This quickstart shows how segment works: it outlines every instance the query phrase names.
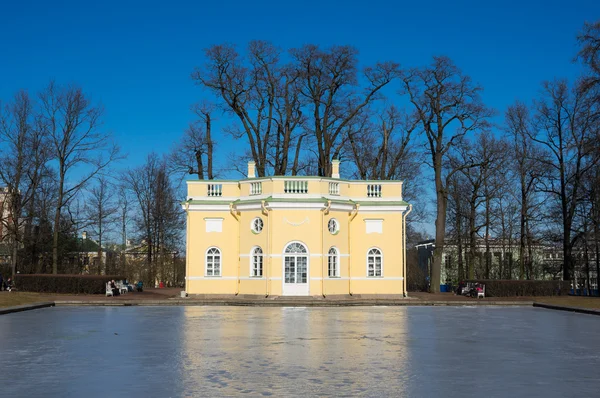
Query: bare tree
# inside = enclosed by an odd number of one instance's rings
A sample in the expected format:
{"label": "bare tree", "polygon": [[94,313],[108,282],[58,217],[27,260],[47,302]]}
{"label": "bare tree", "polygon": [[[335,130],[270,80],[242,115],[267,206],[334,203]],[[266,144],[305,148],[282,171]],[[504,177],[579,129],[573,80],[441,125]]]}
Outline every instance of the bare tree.
{"label": "bare tree", "polygon": [[296,87],[297,74],[295,69],[280,63],[280,50],[269,43],[262,41],[251,41],[248,47],[248,56],[246,60],[237,53],[234,47],[229,45],[215,45],[206,50],[207,65],[203,68],[197,68],[191,77],[223,101],[223,109],[237,118],[240,123],[226,130],[236,139],[247,137],[251,158],[255,161],[258,176],[266,176],[270,166],[274,174],[279,175],[285,174],[289,167],[289,154],[298,152],[297,148],[302,144],[302,139],[294,136],[294,132],[302,119],[301,105]]}
{"label": "bare tree", "polygon": [[581,46],[578,56],[589,68],[591,73],[585,81],[585,84],[589,86],[595,86],[600,84],[600,21],[590,23],[586,22],[582,30],[578,36],[578,41]]}
{"label": "bare tree", "polygon": [[515,184],[514,175],[505,169],[503,175],[505,182],[500,188],[494,210],[498,221],[496,225],[496,236],[500,238],[502,255],[497,274],[499,279],[512,279],[513,271],[513,244],[516,240],[515,239],[518,222],[519,207],[515,202],[514,198],[518,196],[515,192]]}
{"label": "bare tree", "polygon": [[7,231],[12,248],[11,259],[12,273],[14,277],[18,263],[19,247],[24,244],[25,237],[23,233],[25,223],[28,219],[24,217],[27,209],[33,206],[37,188],[40,182],[40,176],[48,157],[48,152],[44,134],[34,110],[34,105],[25,91],[20,91],[4,109],[0,109],[0,181],[6,188],[4,205],[8,205],[9,218],[0,220]]}
{"label": "bare tree", "polygon": [[195,104],[192,108],[199,118],[199,120],[189,125],[184,134],[183,140],[174,148],[169,157],[169,164],[172,171],[183,176],[187,174],[196,174],[201,181],[205,178],[205,174],[210,181],[214,178],[213,164],[215,143],[212,138],[212,117],[213,107],[210,103]]}
{"label": "bare tree", "polygon": [[357,168],[357,176],[361,179],[386,180],[397,179],[409,179],[416,176],[419,172],[420,157],[415,152],[411,136],[417,125],[416,121],[399,111],[396,107],[392,105],[375,114],[375,122],[369,121],[366,114],[360,119],[360,123],[354,123],[349,126],[347,134],[347,152]]}
{"label": "bare tree", "polygon": [[543,174],[541,159],[544,155],[530,138],[533,130],[532,122],[528,107],[519,101],[507,109],[505,116],[506,132],[512,136],[513,144],[512,159],[511,163],[512,169],[516,176],[519,189],[515,200],[519,203],[520,213],[519,254],[520,262],[519,279],[525,279],[526,269],[531,277],[533,271],[532,222],[536,216],[536,209],[539,209],[539,204],[535,198],[537,186]]}
{"label": "bare tree", "polygon": [[596,164],[593,174],[589,179],[589,190],[588,188],[591,214],[591,221],[593,226],[594,254],[596,273],[596,285],[600,295],[600,187],[600,168]]}
{"label": "bare tree", "polygon": [[448,204],[449,216],[448,235],[455,241],[457,248],[457,270],[456,275],[459,281],[464,280],[465,276],[464,246],[465,239],[468,234],[467,227],[468,220],[465,197],[465,192],[468,192],[468,188],[469,184],[464,175],[460,173],[456,173],[448,181]]}
{"label": "bare tree", "polygon": [[135,212],[138,228],[141,232],[142,244],[146,252],[144,276],[152,283],[158,277],[165,277],[166,267],[172,259],[171,254],[177,250],[177,244],[182,232],[182,212],[173,187],[168,178],[167,167],[167,161],[153,153],[148,156],[145,164],[137,168],[127,170],[122,178],[125,185],[135,198],[137,208]]}
{"label": "bare tree", "polygon": [[[493,216],[492,205],[497,196],[502,183],[499,179],[503,169],[506,150],[506,143],[502,140],[496,139],[488,130],[477,134],[473,144],[466,138],[461,146],[457,148],[456,154],[450,156],[450,169],[461,169],[460,173],[464,175],[466,183],[462,195],[466,197],[465,201],[468,208],[466,217],[468,222],[469,248],[467,274],[468,278],[481,277],[489,279],[492,266],[492,257],[490,249],[490,242],[493,225]],[[480,267],[476,268],[476,259],[480,258],[477,248],[482,228],[485,251]],[[474,167],[462,168],[464,164],[474,164]]]}
{"label": "bare tree", "polygon": [[[364,68],[359,80],[357,63],[357,50],[349,46],[334,46],[325,51],[314,45],[306,45],[302,47],[291,50],[299,75],[300,92],[306,100],[309,114],[304,126],[316,139],[318,162],[318,176],[331,176],[331,159],[338,158],[343,147],[344,132],[355,122],[361,111],[374,101],[381,97],[381,90],[400,75],[399,64],[391,62],[379,63],[371,67]],[[367,82],[364,87],[360,87],[359,81]]]}
{"label": "bare tree", "polygon": [[578,235],[573,235],[576,210],[584,196],[583,188],[584,178],[599,161],[597,145],[600,113],[592,91],[579,85],[570,88],[565,79],[543,83],[543,94],[536,104],[535,123],[538,131],[530,137],[547,150],[548,156],[540,159],[547,174],[543,180],[542,191],[550,196],[560,208],[560,212],[563,252],[563,280],[568,281],[573,277],[574,262],[572,254]]}
{"label": "bare tree", "polygon": [[450,151],[467,133],[487,128],[487,118],[492,115],[492,111],[485,107],[479,95],[483,88],[475,84],[457,68],[448,57],[434,57],[432,65],[422,68],[407,70],[403,76],[403,92],[408,95],[427,141],[435,177],[436,203],[436,238],[434,256],[431,273],[431,292],[439,292],[441,264],[445,236],[448,193],[448,182],[456,172],[473,166],[473,164],[464,164],[449,168],[447,160]]}
{"label": "bare tree", "polygon": [[[449,155],[449,169],[454,170],[459,170],[461,174],[465,177],[463,187],[462,197],[464,195],[465,209],[465,215],[467,227],[468,248],[469,248],[466,265],[466,276],[471,279],[476,278],[476,261],[478,257],[477,245],[480,231],[485,225],[484,221],[480,218],[480,208],[485,202],[486,198],[483,190],[486,176],[483,170],[483,163],[485,160],[478,156],[476,145],[472,145],[467,139],[462,139],[461,145],[457,147],[455,153]],[[472,167],[461,168],[466,164],[472,164]],[[449,180],[446,180],[446,186],[450,185]]]}
{"label": "bare tree", "polygon": [[127,247],[127,229],[129,222],[130,199],[129,192],[125,184],[121,183],[118,187],[118,197],[117,210],[121,233],[122,243],[121,247],[120,264],[121,272],[123,272],[129,277],[127,266],[127,259],[125,254]]}
{"label": "bare tree", "polygon": [[[53,274],[58,273],[58,250],[60,230],[61,212],[91,179],[104,171],[111,162],[119,158],[119,150],[117,146],[110,143],[109,135],[100,131],[102,109],[98,106],[94,106],[79,87],[73,86],[60,87],[52,81],[40,96],[42,116],[44,123],[48,130],[48,134],[54,158],[57,163],[58,187],[53,236]],[[76,167],[78,171],[85,170],[78,179],[72,175]]]}
{"label": "bare tree", "polygon": [[495,213],[492,208],[499,195],[500,191],[506,180],[504,174],[506,170],[508,147],[508,142],[502,138],[498,139],[486,131],[478,135],[476,143],[478,155],[480,160],[483,179],[484,209],[484,222],[485,264],[484,277],[490,280],[493,264],[493,256],[490,249],[490,242],[495,222]]}
{"label": "bare tree", "polygon": [[137,168],[127,170],[123,175],[122,180],[126,187],[131,191],[137,202],[136,222],[143,238],[142,242],[145,243],[146,255],[146,271],[149,279],[153,281],[155,276],[154,261],[153,262],[154,248],[152,215],[153,197],[153,187],[155,184],[156,173],[159,166],[159,160],[157,155],[153,153],[147,157],[146,164]]}
{"label": "bare tree", "polygon": [[95,184],[89,191],[90,195],[85,205],[86,218],[92,230],[94,236],[97,237],[98,251],[98,261],[97,268],[98,274],[110,274],[115,270],[108,270],[106,262],[101,270],[103,255],[103,245],[106,235],[112,231],[117,218],[118,211],[113,194],[115,187],[106,177],[102,176],[95,179]]}

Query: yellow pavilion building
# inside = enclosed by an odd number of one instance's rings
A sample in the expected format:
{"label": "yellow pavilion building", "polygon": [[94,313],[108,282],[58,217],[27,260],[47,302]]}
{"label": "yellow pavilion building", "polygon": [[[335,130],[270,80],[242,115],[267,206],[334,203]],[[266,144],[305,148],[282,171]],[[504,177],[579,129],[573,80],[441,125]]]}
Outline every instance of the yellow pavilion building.
{"label": "yellow pavilion building", "polygon": [[256,178],[254,162],[248,162],[248,178],[237,181],[187,181],[188,195],[183,205],[187,215],[186,293],[192,295],[314,296],[345,295],[406,295],[405,221],[411,207],[402,199],[402,181],[366,181],[344,180],[339,178],[339,161],[333,160],[332,177],[277,176]]}

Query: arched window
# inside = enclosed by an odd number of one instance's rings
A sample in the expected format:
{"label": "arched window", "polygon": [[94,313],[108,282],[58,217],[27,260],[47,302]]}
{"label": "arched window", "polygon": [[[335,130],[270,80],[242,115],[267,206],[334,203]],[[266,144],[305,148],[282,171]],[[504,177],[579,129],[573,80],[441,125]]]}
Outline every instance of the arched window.
{"label": "arched window", "polygon": [[263,275],[263,252],[261,248],[259,247],[255,247],[252,252],[252,266],[251,275],[254,277],[262,277]]}
{"label": "arched window", "polygon": [[367,277],[382,277],[382,255],[381,251],[377,248],[373,248],[368,251],[367,262]]}
{"label": "arched window", "polygon": [[339,258],[337,249],[335,247],[331,247],[329,250],[328,255],[328,276],[331,277],[339,277]]}
{"label": "arched window", "polygon": [[303,254],[307,253],[307,251],[306,247],[302,244],[298,242],[293,242],[286,247],[285,252],[287,254]]}
{"label": "arched window", "polygon": [[221,276],[221,253],[219,249],[215,247],[212,247],[207,250],[206,255],[206,276]]}

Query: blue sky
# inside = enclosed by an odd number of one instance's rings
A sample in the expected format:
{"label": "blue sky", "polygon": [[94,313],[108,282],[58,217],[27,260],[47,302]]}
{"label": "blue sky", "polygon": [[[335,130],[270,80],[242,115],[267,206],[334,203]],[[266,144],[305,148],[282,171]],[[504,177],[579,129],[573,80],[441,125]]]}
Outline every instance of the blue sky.
{"label": "blue sky", "polygon": [[[286,49],[309,43],[322,45],[349,44],[358,48],[362,65],[387,60],[399,61],[402,66],[418,66],[428,62],[432,55],[449,55],[466,74],[485,87],[484,100],[501,113],[516,99],[528,101],[536,95],[541,81],[558,77],[577,77],[581,68],[571,61],[577,50],[575,37],[584,22],[600,19],[600,1],[444,1],[410,2],[377,0],[328,2],[323,0],[295,2],[273,1],[232,1],[222,2],[188,1],[135,2],[127,1],[21,1],[5,1],[0,12],[0,99],[6,100],[19,89],[28,89],[33,95],[52,79],[60,83],[77,83],[105,107],[104,128],[113,132],[115,138],[129,156],[124,165],[140,165],[150,151],[164,153],[170,149],[193,117],[188,107],[207,95],[189,77],[195,67],[203,64],[202,50],[212,44],[227,42],[243,47],[252,39],[264,39]],[[222,155],[237,147],[229,140],[218,144]]]}

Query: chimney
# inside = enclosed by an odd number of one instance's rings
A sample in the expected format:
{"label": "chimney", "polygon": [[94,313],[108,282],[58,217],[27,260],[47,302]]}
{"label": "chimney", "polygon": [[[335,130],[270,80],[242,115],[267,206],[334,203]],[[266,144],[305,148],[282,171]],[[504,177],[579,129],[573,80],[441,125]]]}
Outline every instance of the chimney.
{"label": "chimney", "polygon": [[87,233],[88,232],[84,231],[82,233],[82,239],[85,240],[87,239]]}
{"label": "chimney", "polygon": [[338,159],[334,159],[333,161],[332,159],[332,172],[331,177],[334,178],[340,178],[339,170],[339,166],[340,162]]}
{"label": "chimney", "polygon": [[247,178],[254,178],[256,177],[255,168],[255,162],[253,161],[249,161],[248,164],[248,169]]}

